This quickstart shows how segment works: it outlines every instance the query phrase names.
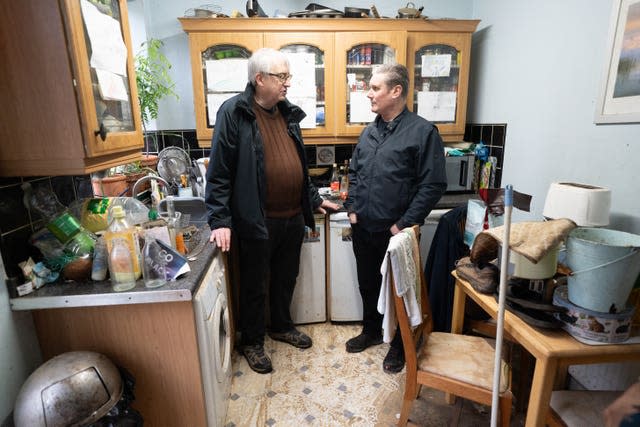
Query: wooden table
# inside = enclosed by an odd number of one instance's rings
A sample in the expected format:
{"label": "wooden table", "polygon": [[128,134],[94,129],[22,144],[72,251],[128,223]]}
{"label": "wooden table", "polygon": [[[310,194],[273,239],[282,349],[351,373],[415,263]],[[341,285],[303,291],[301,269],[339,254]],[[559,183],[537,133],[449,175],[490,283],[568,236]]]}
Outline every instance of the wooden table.
{"label": "wooden table", "polygon": [[[564,387],[568,366],[578,364],[590,364],[640,360],[640,343],[627,344],[589,345],[581,343],[562,330],[546,330],[531,326],[510,312],[505,311],[504,328],[521,345],[534,356],[536,361],[526,418],[526,426],[544,426],[552,390]],[[494,296],[476,292],[469,283],[458,277],[454,270],[453,274],[456,278],[451,329],[453,333],[462,333],[463,329],[466,296],[470,297],[492,317],[497,320],[498,305]]]}

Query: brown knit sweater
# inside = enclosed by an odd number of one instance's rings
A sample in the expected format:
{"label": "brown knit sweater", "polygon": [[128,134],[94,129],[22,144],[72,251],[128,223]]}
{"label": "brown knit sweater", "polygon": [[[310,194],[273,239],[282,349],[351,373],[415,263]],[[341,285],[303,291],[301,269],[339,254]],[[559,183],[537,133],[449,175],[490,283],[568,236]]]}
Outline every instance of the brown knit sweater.
{"label": "brown knit sweater", "polygon": [[293,140],[288,134],[285,121],[277,108],[272,114],[254,103],[254,111],[256,115],[258,127],[262,137],[264,148],[264,160],[267,185],[266,211],[267,217],[276,218],[289,218],[301,212],[303,180],[302,166]]}

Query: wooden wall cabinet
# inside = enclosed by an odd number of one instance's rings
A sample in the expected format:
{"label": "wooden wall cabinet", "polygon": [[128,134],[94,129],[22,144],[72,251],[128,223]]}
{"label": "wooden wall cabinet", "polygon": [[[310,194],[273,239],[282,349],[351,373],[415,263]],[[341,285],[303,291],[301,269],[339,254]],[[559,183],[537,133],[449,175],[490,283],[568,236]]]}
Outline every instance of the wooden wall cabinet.
{"label": "wooden wall cabinet", "polygon": [[[65,175],[88,173],[136,160],[140,158],[143,139],[128,21],[126,0],[110,0],[107,5],[96,6],[96,2],[73,0],[43,1],[35,0],[22,0],[18,2],[3,2],[0,8],[0,31],[3,42],[3,64],[0,68],[0,101],[3,105],[0,132],[0,176]],[[91,41],[88,28],[97,30],[100,36]]]}
{"label": "wooden wall cabinet", "polygon": [[[197,135],[200,146],[206,147],[210,145],[215,126],[215,110],[225,97],[233,95],[222,87],[212,88],[207,83],[207,65],[207,61],[238,57],[246,59],[256,50],[262,47],[273,47],[288,53],[303,52],[316,52],[315,70],[316,110],[308,113],[316,119],[315,127],[302,129],[306,144],[353,144],[370,118],[366,96],[371,70],[377,64],[394,61],[407,65],[410,73],[410,86],[408,96],[408,107],[412,110],[434,115],[436,123],[445,141],[461,141],[464,134],[470,60],[471,36],[480,21],[474,20],[370,19],[224,18],[179,18],[184,30],[188,33],[192,68]],[[293,72],[292,86],[297,79],[309,79],[308,75],[299,76]]]}

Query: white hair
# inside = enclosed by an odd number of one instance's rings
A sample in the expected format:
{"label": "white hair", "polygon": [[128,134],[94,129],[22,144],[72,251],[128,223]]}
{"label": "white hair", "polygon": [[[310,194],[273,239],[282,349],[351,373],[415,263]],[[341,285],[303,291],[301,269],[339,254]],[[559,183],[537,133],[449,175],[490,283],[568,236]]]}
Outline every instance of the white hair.
{"label": "white hair", "polygon": [[269,73],[273,65],[280,64],[286,64],[289,68],[289,60],[285,54],[277,50],[270,48],[261,48],[252,54],[248,62],[248,77],[251,84],[255,86],[256,82],[256,75],[259,73]]}

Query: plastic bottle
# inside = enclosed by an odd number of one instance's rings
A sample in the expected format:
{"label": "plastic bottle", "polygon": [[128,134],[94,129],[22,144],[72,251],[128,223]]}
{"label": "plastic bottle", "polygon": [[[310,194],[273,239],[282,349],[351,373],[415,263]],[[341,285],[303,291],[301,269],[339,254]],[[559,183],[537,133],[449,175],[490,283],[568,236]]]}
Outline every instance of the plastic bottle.
{"label": "plastic bottle", "polygon": [[112,285],[112,290],[119,292],[128,290],[135,287],[136,279],[134,268],[133,258],[126,238],[120,237],[116,237],[111,240],[111,247],[109,251],[109,268]]}
{"label": "plastic bottle", "polygon": [[330,182],[330,188],[332,196],[337,197],[339,196],[339,192],[340,180],[339,171],[336,163],[334,163],[331,177]]}
{"label": "plastic bottle", "polygon": [[92,266],[91,279],[95,281],[100,281],[105,280],[107,275],[108,269],[108,255],[107,246],[104,237],[100,237],[95,244],[93,262]]}
{"label": "plastic bottle", "polygon": [[58,200],[55,194],[49,189],[43,186],[33,188],[30,183],[25,183],[21,185],[24,192],[23,202],[30,211],[39,213],[47,222],[46,227],[61,243],[65,245],[65,251],[73,255],[82,256],[92,254],[96,239],[92,233],[82,227],[79,220],[63,205]]}
{"label": "plastic bottle", "polygon": [[166,267],[165,258],[161,248],[154,237],[146,237],[144,246],[142,259],[143,269],[143,275],[145,287],[150,288],[160,287],[166,283]]}
{"label": "plastic bottle", "polygon": [[344,172],[341,177],[340,184],[339,195],[342,200],[346,200],[348,195],[349,179],[349,169],[348,162],[349,161],[345,160],[344,168]]}
{"label": "plastic bottle", "polygon": [[[142,277],[139,260],[140,256],[140,251],[136,229],[130,225],[126,218],[125,212],[122,206],[113,206],[112,213],[113,218],[105,234],[105,238],[109,254],[111,254],[113,249],[113,244],[116,239],[120,238],[125,240],[130,256],[135,279]],[[110,272],[113,276],[113,272],[110,263]]]}

